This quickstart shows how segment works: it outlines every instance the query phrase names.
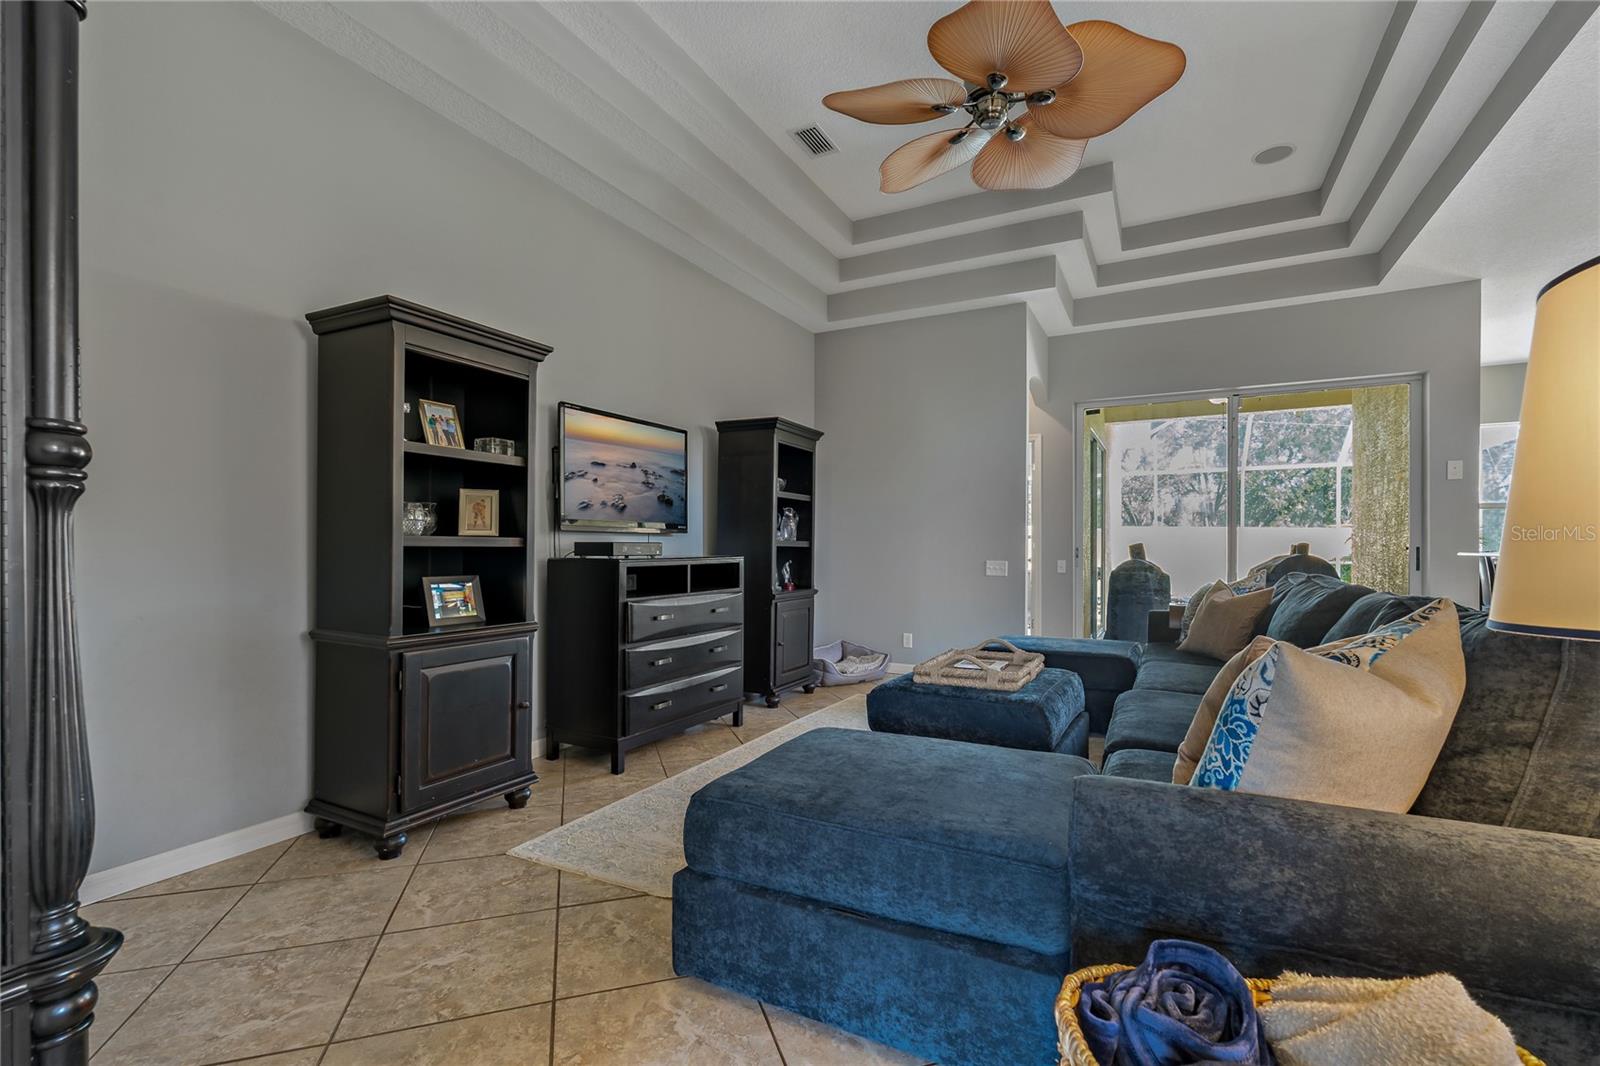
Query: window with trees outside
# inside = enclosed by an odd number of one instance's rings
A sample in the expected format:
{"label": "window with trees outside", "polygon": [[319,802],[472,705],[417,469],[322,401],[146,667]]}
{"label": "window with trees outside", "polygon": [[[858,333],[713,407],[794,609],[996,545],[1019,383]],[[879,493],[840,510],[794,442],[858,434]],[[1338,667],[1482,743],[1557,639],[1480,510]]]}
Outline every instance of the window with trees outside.
{"label": "window with trees outside", "polygon": [[1479,494],[1479,551],[1497,553],[1500,549],[1519,427],[1519,422],[1483,424],[1480,429]]}
{"label": "window with trees outside", "polygon": [[1144,544],[1148,558],[1170,574],[1173,595],[1182,599],[1216,578],[1238,579],[1254,565],[1285,554],[1293,543],[1308,542],[1311,552],[1332,562],[1344,580],[1401,593],[1410,591],[1417,542],[1412,525],[1413,454],[1411,444],[1412,384],[1396,383],[1278,392],[1245,393],[1111,406],[1084,412],[1089,486],[1104,485],[1084,498],[1084,631],[1096,633],[1104,623],[1102,604],[1109,569],[1127,559],[1130,544]]}

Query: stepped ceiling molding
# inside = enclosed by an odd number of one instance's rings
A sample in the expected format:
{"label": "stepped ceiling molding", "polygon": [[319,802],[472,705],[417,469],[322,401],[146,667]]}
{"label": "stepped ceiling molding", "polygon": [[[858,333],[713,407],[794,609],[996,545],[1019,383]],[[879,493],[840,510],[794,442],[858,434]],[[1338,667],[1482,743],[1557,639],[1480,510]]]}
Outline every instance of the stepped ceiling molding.
{"label": "stepped ceiling molding", "polygon": [[[959,170],[897,197],[877,192],[876,163],[914,128],[863,126],[820,106],[824,92],[939,71],[925,51],[925,28],[955,3],[264,3],[267,10],[575,195],[802,326],[817,332],[1023,301],[1051,335],[1460,280],[1497,269],[1484,239],[1437,232],[1436,214],[1491,234],[1518,273],[1504,297],[1533,301],[1516,286],[1592,255],[1596,242],[1596,0],[1358,3],[1057,3],[1065,21],[1104,17],[1186,48],[1185,78],[1119,130],[1091,142],[1081,170],[1048,191],[983,193]],[[1497,167],[1514,183],[1565,170],[1567,222],[1519,227],[1519,190],[1465,179],[1510,123],[1518,144]],[[789,132],[817,123],[840,149],[814,159]],[[1288,161],[1259,167],[1251,156],[1281,142],[1297,148]],[[1548,98],[1549,115],[1517,116],[1534,91]]]}

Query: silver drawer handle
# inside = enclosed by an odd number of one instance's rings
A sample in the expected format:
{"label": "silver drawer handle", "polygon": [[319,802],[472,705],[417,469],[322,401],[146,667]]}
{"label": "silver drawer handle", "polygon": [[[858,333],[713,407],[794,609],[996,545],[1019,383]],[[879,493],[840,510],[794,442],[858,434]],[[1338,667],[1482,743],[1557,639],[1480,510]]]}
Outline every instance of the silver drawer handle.
{"label": "silver drawer handle", "polygon": [[709,691],[713,693],[717,693],[725,690],[728,686],[725,682],[711,687]]}
{"label": "silver drawer handle", "polygon": [[715,607],[710,610],[710,614],[727,613],[731,608],[727,606],[723,606],[719,607]]}
{"label": "silver drawer handle", "polygon": [[652,621],[663,621],[675,619],[675,614],[669,613],[653,616]]}
{"label": "silver drawer handle", "polygon": [[709,649],[709,654],[715,654],[723,652],[727,650],[727,645],[718,645],[714,646]]}
{"label": "silver drawer handle", "polygon": [[657,711],[662,710],[671,706],[673,702],[670,698],[651,705],[650,709],[653,711]]}
{"label": "silver drawer handle", "polygon": [[673,658],[670,656],[651,661],[650,666],[653,667],[659,667],[673,663]]}

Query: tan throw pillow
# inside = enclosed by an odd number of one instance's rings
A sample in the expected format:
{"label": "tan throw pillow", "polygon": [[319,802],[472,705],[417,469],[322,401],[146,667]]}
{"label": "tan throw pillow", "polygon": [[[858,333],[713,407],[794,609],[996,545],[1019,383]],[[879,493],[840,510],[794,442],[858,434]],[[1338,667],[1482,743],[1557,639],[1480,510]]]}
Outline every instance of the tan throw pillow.
{"label": "tan throw pillow", "polygon": [[1270,605],[1273,590],[1267,587],[1242,595],[1235,595],[1229,588],[1214,591],[1201,605],[1186,637],[1177,649],[1226,661],[1246,646],[1254,634],[1259,617]]}
{"label": "tan throw pillow", "polygon": [[1272,638],[1262,635],[1256,637],[1244,648],[1227,661],[1208,687],[1179,748],[1171,779],[1175,784],[1189,784],[1196,765],[1206,746],[1222,704],[1228,692],[1244,669],[1266,652],[1274,642]]}
{"label": "tan throw pillow", "polygon": [[[1274,638],[1259,634],[1243,649],[1227,661],[1208,687],[1179,748],[1171,779],[1174,784],[1189,784],[1194,770],[1207,745],[1219,711],[1229,691],[1242,673],[1271,648]],[[1334,654],[1362,642],[1364,634],[1308,649],[1310,653],[1332,658],[1366,670],[1371,655],[1353,647],[1352,654],[1341,655]]]}
{"label": "tan throw pillow", "polygon": [[1186,640],[1194,619],[1205,600],[1218,591],[1228,588],[1227,584],[1221,580],[1217,580],[1210,584],[1203,586],[1190,597],[1186,605],[1180,621],[1179,642]]}
{"label": "tan throw pillow", "polygon": [[1278,641],[1242,671],[1227,694],[1190,785],[1401,813],[1408,811],[1425,784],[1458,710],[1466,684],[1457,610],[1450,600],[1440,598],[1399,621],[1339,644],[1338,650],[1315,653]]}

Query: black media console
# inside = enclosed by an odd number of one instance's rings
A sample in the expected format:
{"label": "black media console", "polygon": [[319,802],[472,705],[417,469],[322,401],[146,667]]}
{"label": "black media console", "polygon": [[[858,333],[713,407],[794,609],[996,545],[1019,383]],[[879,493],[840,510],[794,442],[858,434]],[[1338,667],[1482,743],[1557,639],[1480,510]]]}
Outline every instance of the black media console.
{"label": "black media console", "polygon": [[611,752],[613,773],[622,773],[626,752],[730,713],[736,726],[742,724],[744,641],[743,560],[737,556],[679,558],[558,558],[549,561],[547,576],[547,638],[545,667],[546,756],[557,759],[563,742]]}

